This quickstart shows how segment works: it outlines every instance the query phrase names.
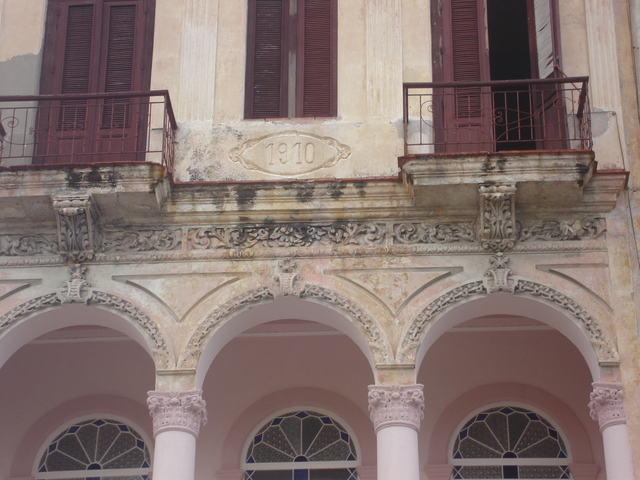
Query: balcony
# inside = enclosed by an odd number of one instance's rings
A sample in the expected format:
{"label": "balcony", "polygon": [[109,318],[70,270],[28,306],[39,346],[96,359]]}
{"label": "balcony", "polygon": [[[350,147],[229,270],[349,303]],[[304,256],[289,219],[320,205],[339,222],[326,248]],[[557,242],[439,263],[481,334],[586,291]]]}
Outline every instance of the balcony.
{"label": "balcony", "polygon": [[404,83],[405,154],[550,150],[588,150],[592,147],[588,95],[588,76],[556,79],[442,83]]}
{"label": "balcony", "polygon": [[173,169],[175,136],[177,128],[168,91],[160,91],[101,94],[82,94],[15,96],[0,96],[0,166],[42,164],[83,164],[127,162],[151,162],[164,165],[170,173]]}

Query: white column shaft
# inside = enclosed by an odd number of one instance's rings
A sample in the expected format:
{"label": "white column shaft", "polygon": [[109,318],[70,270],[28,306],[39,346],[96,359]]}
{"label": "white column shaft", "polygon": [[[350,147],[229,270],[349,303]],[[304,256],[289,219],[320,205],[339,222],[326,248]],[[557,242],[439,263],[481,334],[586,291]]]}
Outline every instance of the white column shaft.
{"label": "white column shaft", "polygon": [[418,442],[418,432],[413,428],[405,426],[389,426],[379,430],[377,434],[377,450],[378,480],[419,480],[420,476]]}
{"label": "white column shaft", "polygon": [[155,443],[153,470],[153,480],[194,480],[195,472],[195,463],[196,439],[193,434],[187,432],[175,430],[168,430],[160,433],[156,436]]}
{"label": "white column shaft", "polygon": [[602,432],[606,466],[606,471],[607,479],[614,480],[633,480],[634,478],[632,459],[632,454],[629,442],[628,428],[626,423],[607,426]]}

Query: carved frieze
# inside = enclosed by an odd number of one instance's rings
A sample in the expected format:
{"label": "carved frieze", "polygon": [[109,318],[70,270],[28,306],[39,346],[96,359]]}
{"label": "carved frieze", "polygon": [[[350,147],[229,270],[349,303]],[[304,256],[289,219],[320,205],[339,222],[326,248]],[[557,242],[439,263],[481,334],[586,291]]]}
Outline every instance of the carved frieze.
{"label": "carved frieze", "polygon": [[20,256],[24,257],[29,256],[58,254],[58,243],[55,235],[37,234],[30,235],[25,233],[24,235],[0,235],[0,255],[7,256]]}
{"label": "carved frieze", "polygon": [[261,247],[272,248],[285,247],[283,248],[299,247],[349,245],[379,245],[384,243],[386,238],[385,224],[369,223],[357,223],[349,222],[332,224],[300,224],[266,225],[243,227],[214,227],[189,230],[188,237],[189,249],[244,248]]}
{"label": "carved frieze", "polygon": [[515,185],[480,185],[480,222],[479,226],[480,242],[484,249],[493,252],[499,252],[511,250],[515,246],[516,238],[515,195],[516,189]]}
{"label": "carved frieze", "polygon": [[603,219],[591,217],[580,218],[567,220],[558,220],[552,219],[521,227],[518,236],[518,242],[535,241],[573,241],[591,239],[595,239],[601,236],[606,230]]}
{"label": "carved frieze", "polygon": [[369,386],[368,400],[370,416],[376,433],[383,428],[393,426],[400,426],[409,427],[419,431],[421,421],[424,416],[424,402],[423,385],[392,385],[388,386],[380,385],[375,385]]}
{"label": "carved frieze", "polygon": [[472,223],[451,224],[445,223],[428,224],[424,223],[401,223],[393,225],[393,240],[394,244],[410,245],[415,244],[442,244],[462,242],[472,242],[476,241],[476,234],[475,229]]}
{"label": "carved frieze", "polygon": [[77,263],[92,259],[99,246],[99,234],[96,221],[96,213],[92,205],[90,196],[86,194],[59,196],[53,198],[53,206],[57,217],[59,253],[66,259]]}
{"label": "carved frieze", "polygon": [[229,154],[231,161],[238,163],[247,170],[253,170],[268,174],[287,177],[311,173],[317,170],[331,167],[351,155],[351,149],[347,146],[330,137],[323,137],[307,133],[292,131],[282,132],[247,141],[237,148],[232,149]]}
{"label": "carved frieze", "polygon": [[102,244],[101,251],[106,253],[121,252],[171,251],[180,249],[182,242],[182,231],[179,229],[166,229],[162,230],[142,231],[105,232]]}

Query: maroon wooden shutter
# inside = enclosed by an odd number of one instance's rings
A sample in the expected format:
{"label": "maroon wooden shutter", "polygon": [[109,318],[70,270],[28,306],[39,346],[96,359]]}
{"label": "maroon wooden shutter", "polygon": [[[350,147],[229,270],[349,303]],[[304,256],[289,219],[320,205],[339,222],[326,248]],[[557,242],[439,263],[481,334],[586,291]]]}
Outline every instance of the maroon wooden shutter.
{"label": "maroon wooden shutter", "polygon": [[288,9],[284,9],[283,0],[251,0],[249,7],[247,78],[247,94],[245,112],[246,118],[258,118],[281,117],[287,116],[286,104],[287,100],[286,92],[288,67],[287,58],[287,53],[283,47],[286,39],[285,30],[285,14],[288,19]]}
{"label": "maroon wooden shutter", "polygon": [[[101,57],[101,81],[104,77],[104,85],[100,86],[105,93],[124,92],[133,91],[135,85],[139,83],[135,75],[138,71],[135,67],[134,62],[136,47],[136,40],[140,37],[141,21],[136,21],[141,4],[113,4],[105,6],[103,34],[103,49],[104,53]],[[101,123],[102,128],[121,127],[129,127],[131,121],[129,111],[131,99],[118,99],[116,100],[106,100],[103,107]]]}
{"label": "maroon wooden shutter", "polygon": [[335,58],[336,41],[335,2],[331,0],[299,0],[299,18],[303,34],[298,37],[302,39],[303,45],[297,52],[303,51],[299,54],[302,73],[298,73],[298,115],[305,116],[336,116],[336,91]]}

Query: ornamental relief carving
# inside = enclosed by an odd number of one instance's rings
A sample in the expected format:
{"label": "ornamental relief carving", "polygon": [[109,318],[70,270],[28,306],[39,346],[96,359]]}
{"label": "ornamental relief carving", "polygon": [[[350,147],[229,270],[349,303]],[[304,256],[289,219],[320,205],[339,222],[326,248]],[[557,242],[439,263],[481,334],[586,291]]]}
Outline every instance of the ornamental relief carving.
{"label": "ornamental relief carving", "polygon": [[342,160],[348,158],[351,154],[351,148],[330,137],[323,137],[307,133],[292,131],[282,132],[247,141],[237,148],[232,149],[228,154],[232,162],[239,163],[243,168],[277,176],[290,177],[311,173],[320,169],[333,167]]}
{"label": "ornamental relief carving", "polygon": [[[396,252],[407,254],[433,254],[480,253],[487,248],[500,250],[504,245],[501,239],[482,240],[476,223],[374,222],[303,223],[193,228],[170,228],[136,231],[105,231],[100,235],[92,215],[88,215],[86,207],[63,207],[58,217],[60,229],[58,236],[51,234],[12,234],[0,235],[0,265],[38,265],[59,264],[62,259],[76,263],[93,259],[98,255],[101,261],[120,261],[123,253],[129,261],[157,261],[194,258],[189,252],[205,251],[221,258],[256,258],[254,250],[261,249],[260,257],[276,256],[277,249],[288,249],[287,256],[297,255],[294,249],[305,249],[303,255],[321,256],[330,255],[383,255]],[[603,218],[583,217],[566,220],[551,219],[522,224],[516,222],[516,242],[513,251],[569,251],[598,250],[603,248],[599,240],[606,231]]]}
{"label": "ornamental relief carving", "polygon": [[77,263],[92,259],[100,244],[100,236],[96,221],[97,215],[92,205],[90,196],[86,194],[54,197],[53,206],[57,216],[59,253],[67,260]]}
{"label": "ornamental relief carving", "polygon": [[[367,340],[377,364],[387,364],[391,362],[391,349],[385,337],[374,320],[355,303],[345,296],[318,285],[306,284],[299,284],[295,267],[290,273],[291,283],[285,282],[284,291],[289,291],[290,285],[296,293],[292,293],[303,299],[307,298],[317,300],[321,303],[330,305],[342,311],[349,320],[356,325]],[[178,361],[177,368],[196,368],[200,355],[214,332],[233,316],[248,308],[268,302],[274,299],[274,287],[265,286],[240,294],[214,309],[198,326],[189,340]],[[282,291],[276,290],[276,294],[283,294]],[[292,267],[285,260],[285,266]],[[280,266],[277,271],[282,272]],[[279,279],[276,284],[283,281]]]}
{"label": "ornamental relief carving", "polygon": [[572,299],[551,287],[526,280],[513,277],[511,270],[506,267],[507,261],[506,257],[495,256],[492,260],[492,265],[483,280],[471,282],[448,291],[429,304],[411,323],[403,335],[398,350],[397,359],[398,363],[410,364],[415,362],[416,354],[425,333],[431,322],[446,310],[466,300],[482,297],[490,293],[501,291],[507,291],[517,295],[526,295],[538,298],[561,308],[571,318],[577,323],[588,338],[601,364],[617,364],[619,360],[618,354],[605,333],[599,325],[585,309]]}
{"label": "ornamental relief carving", "polygon": [[101,306],[115,311],[131,320],[145,331],[152,343],[152,350],[157,368],[164,369],[172,368],[172,361],[168,346],[156,323],[142,310],[132,303],[122,298],[112,294],[93,289],[85,276],[87,268],[79,263],[71,267],[70,278],[58,291],[46,294],[28,301],[14,308],[0,317],[0,336],[7,329],[29,316],[49,308],[74,303],[81,303],[88,305]]}
{"label": "ornamental relief carving", "polygon": [[481,199],[480,206],[479,229],[479,239],[482,246],[485,250],[496,252],[506,251],[510,250],[515,246],[516,236],[515,195],[516,189],[515,185],[480,185],[480,192]]}

